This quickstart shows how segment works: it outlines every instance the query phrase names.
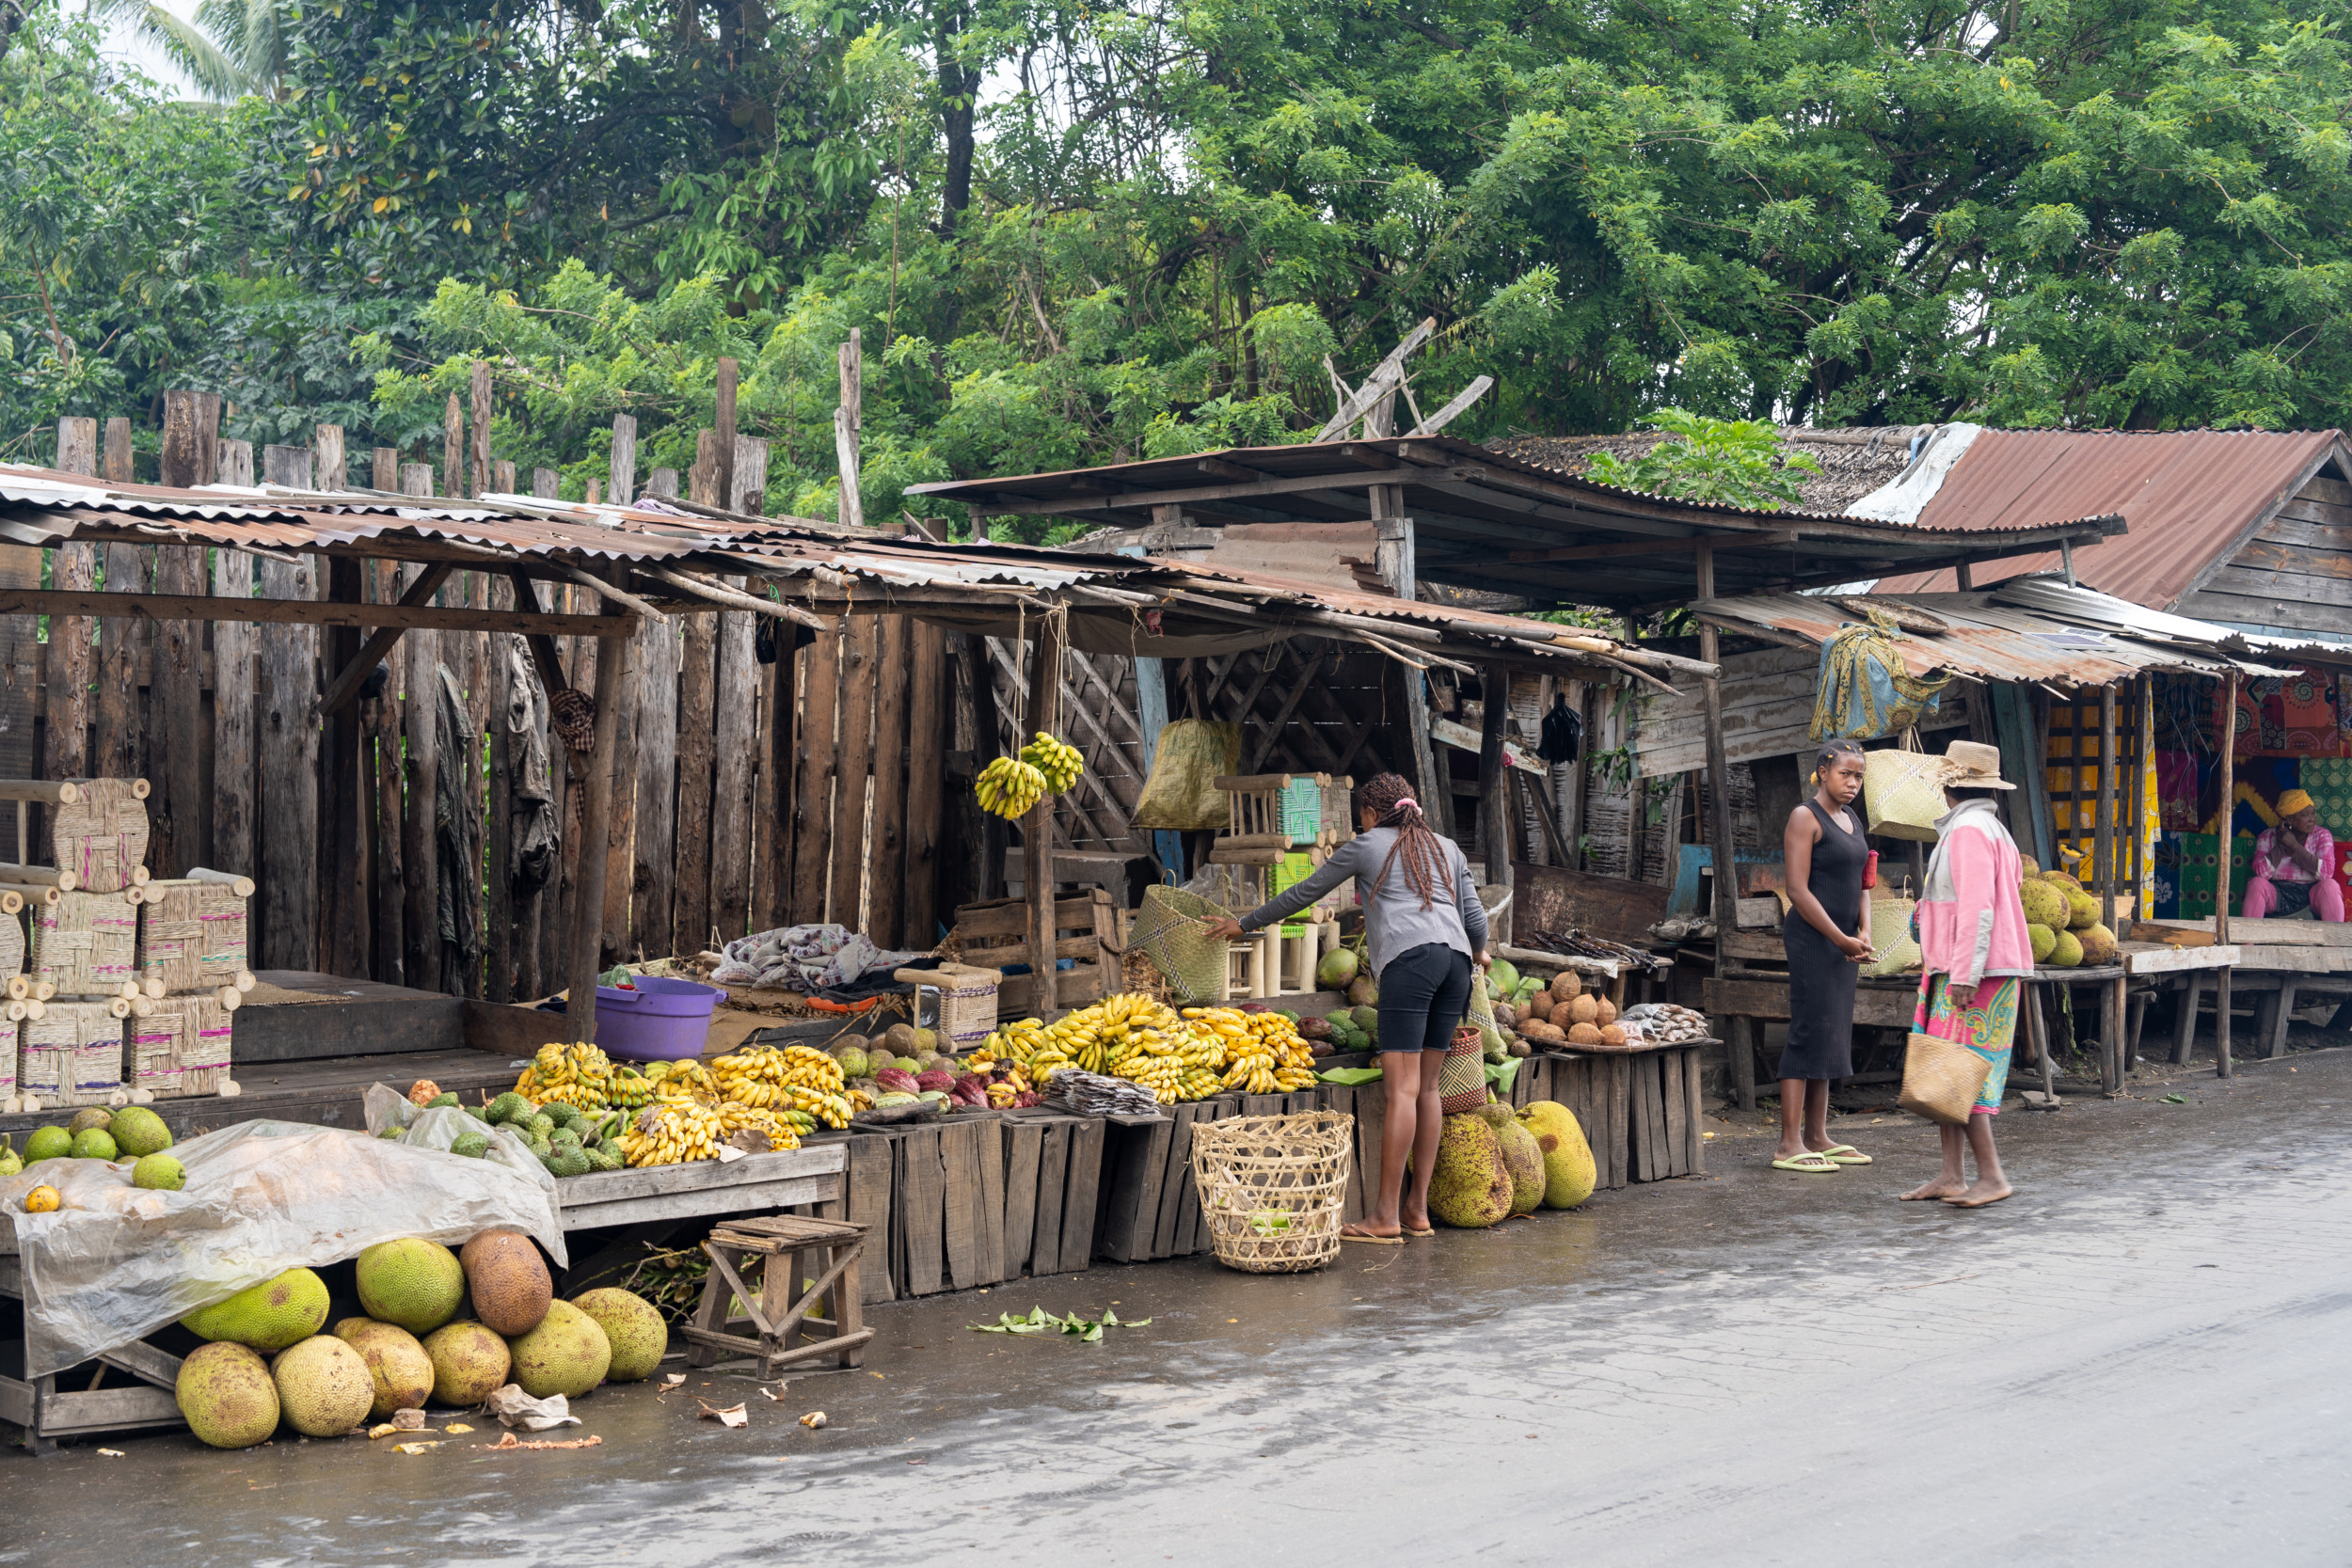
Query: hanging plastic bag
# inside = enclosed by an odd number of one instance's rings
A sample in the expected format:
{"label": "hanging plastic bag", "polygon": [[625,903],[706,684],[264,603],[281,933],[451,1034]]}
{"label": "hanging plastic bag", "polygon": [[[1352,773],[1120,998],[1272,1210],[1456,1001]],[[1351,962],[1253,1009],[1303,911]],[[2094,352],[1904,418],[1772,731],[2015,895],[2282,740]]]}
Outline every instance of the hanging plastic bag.
{"label": "hanging plastic bag", "polygon": [[1130,823],[1136,829],[1199,831],[1226,828],[1230,823],[1231,799],[1214,786],[1215,779],[1238,773],[1242,733],[1237,723],[1184,719],[1166,725],[1158,735],[1152,770]]}

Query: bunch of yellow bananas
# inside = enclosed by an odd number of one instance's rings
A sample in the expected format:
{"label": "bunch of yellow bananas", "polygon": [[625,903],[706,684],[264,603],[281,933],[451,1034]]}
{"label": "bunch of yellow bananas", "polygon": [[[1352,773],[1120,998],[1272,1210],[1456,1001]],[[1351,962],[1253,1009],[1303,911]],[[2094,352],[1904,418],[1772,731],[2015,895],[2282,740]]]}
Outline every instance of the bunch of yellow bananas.
{"label": "bunch of yellow bananas", "polygon": [[588,1111],[602,1110],[613,1101],[617,1075],[614,1065],[597,1046],[588,1042],[552,1043],[542,1045],[532,1063],[518,1077],[514,1090],[537,1105],[562,1101]]}
{"label": "bunch of yellow bananas", "polygon": [[646,1076],[652,1081],[654,1097],[661,1101],[718,1100],[723,1095],[714,1075],[697,1060],[650,1063]]}
{"label": "bunch of yellow bananas", "polygon": [[1056,793],[1066,791],[1077,782],[1083,772],[1083,758],[1078,750],[1047,732],[1041,731],[1019,753],[1022,760],[1039,770],[1050,790]]}
{"label": "bunch of yellow bananas", "polygon": [[710,1069],[719,1093],[731,1101],[771,1109],[794,1102],[792,1091],[804,1088],[828,1096],[842,1094],[844,1082],[838,1062],[812,1047],[795,1045],[779,1049],[772,1046],[757,1046],[713,1059]]}
{"label": "bunch of yellow bananas", "polygon": [[1176,1054],[1137,1051],[1129,1054],[1111,1074],[1150,1088],[1160,1104],[1175,1103],[1185,1070],[1184,1062]]}
{"label": "bunch of yellow bananas", "polygon": [[976,792],[983,808],[1009,820],[1016,820],[1027,814],[1048,793],[1046,776],[1035,766],[1019,758],[999,757],[988,764],[977,781]]}
{"label": "bunch of yellow bananas", "polygon": [[729,1101],[722,1103],[717,1110],[724,1132],[729,1135],[747,1129],[756,1129],[767,1135],[771,1151],[799,1148],[798,1129],[774,1113],[761,1108]]}
{"label": "bunch of yellow bananas", "polygon": [[1139,1050],[1163,1054],[1181,1046],[1186,1034],[1178,1016],[1164,1004],[1139,993],[1119,993],[1068,1015],[1049,1026],[1037,1019],[1021,1020],[990,1036],[984,1049],[990,1055],[1020,1064],[1032,1084],[1041,1086],[1051,1072],[1065,1066],[1095,1073],[1113,1073],[1127,1057]]}
{"label": "bunch of yellow bananas", "polygon": [[1184,1016],[1196,1031],[1213,1034],[1225,1044],[1222,1087],[1254,1093],[1284,1092],[1307,1088],[1316,1081],[1311,1049],[1290,1020],[1279,1012],[1201,1007],[1184,1009]]}
{"label": "bunch of yellow bananas", "polygon": [[687,1101],[665,1099],[641,1112],[619,1139],[625,1160],[630,1166],[648,1166],[715,1159],[728,1132],[720,1111]]}

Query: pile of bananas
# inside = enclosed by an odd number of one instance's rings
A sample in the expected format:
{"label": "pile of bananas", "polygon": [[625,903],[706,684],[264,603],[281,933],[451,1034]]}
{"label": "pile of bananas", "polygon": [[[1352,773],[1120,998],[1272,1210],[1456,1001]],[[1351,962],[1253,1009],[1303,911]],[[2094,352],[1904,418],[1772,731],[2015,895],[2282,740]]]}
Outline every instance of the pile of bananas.
{"label": "pile of bananas", "polygon": [[652,1081],[654,1097],[660,1100],[692,1100],[714,1101],[721,1097],[721,1090],[712,1073],[697,1060],[650,1064],[646,1076]]}
{"label": "pile of bananas", "polygon": [[1077,782],[1083,772],[1083,758],[1077,749],[1047,732],[1038,732],[1034,739],[1020,751],[1020,758],[1041,773],[1048,789],[1057,794],[1066,791]]}
{"label": "pile of bananas", "polygon": [[729,1101],[717,1107],[722,1126],[729,1136],[746,1130],[757,1130],[767,1135],[771,1151],[799,1148],[801,1132],[810,1131],[789,1119],[790,1113],[779,1113]]}
{"label": "pile of bananas", "polygon": [[615,1093],[619,1084],[619,1070],[599,1048],[590,1042],[552,1043],[542,1045],[532,1063],[518,1077],[513,1090],[539,1106],[552,1102],[567,1103],[585,1111],[602,1110],[620,1098]]}
{"label": "pile of bananas", "polygon": [[718,1096],[738,1104],[780,1112],[801,1112],[833,1128],[846,1127],[852,1108],[837,1061],[812,1047],[795,1045],[783,1048],[756,1047],[713,1059],[710,1075]]}
{"label": "pile of bananas", "polygon": [[1017,820],[1035,807],[1047,792],[1046,776],[1035,766],[1019,758],[998,757],[988,764],[977,779],[975,790],[983,808],[1007,819]]}
{"label": "pile of bananas", "polygon": [[991,1057],[1010,1060],[1025,1069],[1028,1079],[1041,1087],[1053,1071],[1065,1066],[1108,1075],[1131,1053],[1148,1049],[1154,1054],[1166,1054],[1186,1033],[1182,1020],[1163,1003],[1138,993],[1120,993],[1070,1014],[1048,1026],[1036,1018],[1022,1020],[990,1036],[982,1050]]}
{"label": "pile of bananas", "polygon": [[721,1111],[685,1100],[664,1098],[640,1112],[618,1141],[626,1163],[633,1167],[714,1160],[729,1132]]}
{"label": "pile of bananas", "polygon": [[1294,1091],[1311,1087],[1316,1081],[1311,1049],[1289,1019],[1275,1011],[1246,1012],[1235,1008],[1185,1008],[1183,1015],[1195,1030],[1215,1034],[1224,1044],[1220,1088],[1256,1094]]}

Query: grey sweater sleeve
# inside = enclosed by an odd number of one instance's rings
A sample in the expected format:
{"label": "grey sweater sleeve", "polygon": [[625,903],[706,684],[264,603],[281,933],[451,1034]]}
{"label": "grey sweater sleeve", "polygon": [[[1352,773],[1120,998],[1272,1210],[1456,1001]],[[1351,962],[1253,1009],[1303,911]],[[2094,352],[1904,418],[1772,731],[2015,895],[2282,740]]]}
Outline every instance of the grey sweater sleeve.
{"label": "grey sweater sleeve", "polygon": [[1473,956],[1486,947],[1488,940],[1488,927],[1487,916],[1465,856],[1459,860],[1457,899],[1460,915],[1470,943]]}
{"label": "grey sweater sleeve", "polygon": [[1341,846],[1306,879],[1239,919],[1244,931],[1253,931],[1286,919],[1311,906],[1341,884],[1364,870],[1364,839],[1358,837]]}

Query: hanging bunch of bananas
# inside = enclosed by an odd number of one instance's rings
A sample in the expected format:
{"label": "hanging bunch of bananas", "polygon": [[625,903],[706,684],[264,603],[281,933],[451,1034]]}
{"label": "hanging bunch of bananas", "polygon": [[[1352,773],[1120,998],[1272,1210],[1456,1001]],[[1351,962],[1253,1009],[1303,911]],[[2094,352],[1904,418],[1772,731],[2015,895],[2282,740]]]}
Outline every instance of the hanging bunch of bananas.
{"label": "hanging bunch of bananas", "polygon": [[728,1133],[721,1111],[685,1100],[663,1099],[641,1111],[618,1140],[626,1162],[632,1166],[649,1166],[715,1159]]}
{"label": "hanging bunch of bananas", "polygon": [[1020,758],[1041,773],[1048,789],[1057,794],[1066,791],[1077,782],[1083,772],[1083,757],[1077,749],[1049,733],[1041,730],[1030,743],[1021,748]]}
{"label": "hanging bunch of bananas", "polygon": [[1254,1094],[1294,1091],[1310,1087],[1316,1080],[1311,1050],[1290,1019],[1276,1011],[1247,1012],[1234,1008],[1184,1008],[1184,1017],[1196,1030],[1215,1034],[1225,1045],[1221,1087]]}
{"label": "hanging bunch of bananas", "polygon": [[983,808],[1007,819],[1014,821],[1026,815],[1048,793],[1046,776],[1034,765],[1016,757],[998,757],[988,764],[977,779],[975,790]]}
{"label": "hanging bunch of bananas", "polygon": [[728,1136],[746,1130],[756,1130],[767,1135],[770,1151],[798,1148],[800,1129],[777,1113],[731,1101],[721,1102],[718,1112],[722,1127]]}
{"label": "hanging bunch of bananas", "polygon": [[781,1048],[764,1045],[713,1059],[710,1070],[719,1094],[736,1103],[778,1112],[798,1111],[833,1128],[846,1127],[853,1107],[836,1060],[811,1047],[796,1045]]}
{"label": "hanging bunch of bananas", "polygon": [[601,1110],[612,1101],[617,1074],[614,1065],[597,1046],[588,1042],[552,1043],[542,1045],[532,1063],[517,1078],[514,1091],[535,1103],[565,1102],[584,1111]]}

